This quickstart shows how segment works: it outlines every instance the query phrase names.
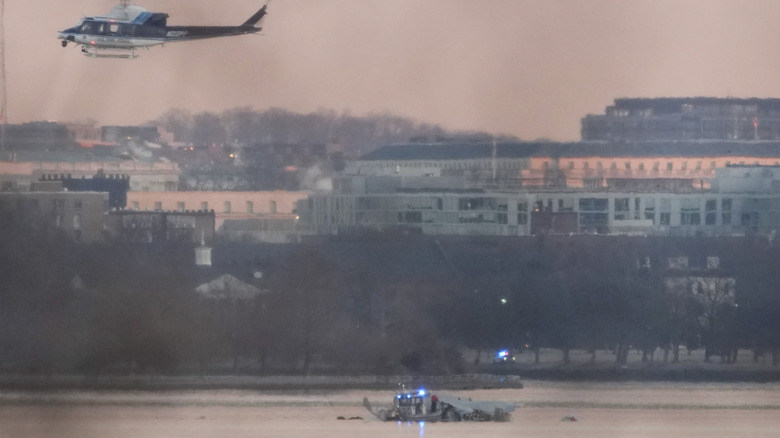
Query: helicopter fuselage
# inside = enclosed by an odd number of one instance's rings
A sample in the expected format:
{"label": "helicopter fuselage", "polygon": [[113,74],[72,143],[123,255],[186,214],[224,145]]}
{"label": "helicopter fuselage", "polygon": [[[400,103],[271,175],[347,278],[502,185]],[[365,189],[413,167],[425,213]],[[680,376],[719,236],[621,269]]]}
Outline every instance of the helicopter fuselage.
{"label": "helicopter fuselage", "polygon": [[134,48],[144,48],[174,42],[250,34],[259,32],[261,28],[255,26],[266,13],[266,5],[240,26],[167,26],[168,14],[149,12],[140,7],[128,5],[118,5],[104,16],[86,17],[77,25],[59,32],[58,38],[62,40],[63,48],[71,42],[82,46],[82,52],[89,56],[100,57],[104,56],[115,57],[135,57]]}

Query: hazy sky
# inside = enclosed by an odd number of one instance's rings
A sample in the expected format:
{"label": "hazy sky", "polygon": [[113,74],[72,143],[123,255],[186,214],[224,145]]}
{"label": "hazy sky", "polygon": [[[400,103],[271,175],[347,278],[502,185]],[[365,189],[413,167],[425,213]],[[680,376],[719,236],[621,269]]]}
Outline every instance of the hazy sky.
{"label": "hazy sky", "polygon": [[[600,112],[617,97],[700,96],[728,97],[780,97],[780,0],[274,0],[264,21],[264,36],[247,36],[171,44],[141,52],[141,57],[133,60],[86,58],[72,45],[63,50],[56,32],[76,24],[82,15],[105,14],[116,2],[112,0],[5,0],[5,37],[9,118],[12,123],[40,120],[77,121],[92,118],[103,124],[137,124],[153,119],[171,108],[216,112],[245,105],[260,110],[274,106],[302,113],[327,108],[359,114],[389,112],[450,128],[512,134],[524,139],[578,140],[581,116]],[[264,0],[138,0],[134,3],[153,11],[170,13],[169,24],[238,25],[256,11]]]}

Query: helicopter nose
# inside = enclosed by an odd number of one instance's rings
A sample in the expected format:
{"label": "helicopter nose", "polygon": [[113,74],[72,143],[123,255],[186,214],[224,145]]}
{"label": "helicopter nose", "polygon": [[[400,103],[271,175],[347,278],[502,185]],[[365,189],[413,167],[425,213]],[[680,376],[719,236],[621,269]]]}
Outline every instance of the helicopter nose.
{"label": "helicopter nose", "polygon": [[66,32],[59,32],[57,38],[66,41],[75,42],[75,38],[73,35]]}

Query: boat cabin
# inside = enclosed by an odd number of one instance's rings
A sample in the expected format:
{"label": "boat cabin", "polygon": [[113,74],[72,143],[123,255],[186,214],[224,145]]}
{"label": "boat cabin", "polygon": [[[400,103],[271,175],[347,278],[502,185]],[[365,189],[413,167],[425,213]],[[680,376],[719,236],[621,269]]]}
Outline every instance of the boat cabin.
{"label": "boat cabin", "polygon": [[429,414],[431,407],[431,398],[423,388],[419,390],[411,391],[403,391],[396,393],[394,401],[394,409],[403,417],[412,417]]}

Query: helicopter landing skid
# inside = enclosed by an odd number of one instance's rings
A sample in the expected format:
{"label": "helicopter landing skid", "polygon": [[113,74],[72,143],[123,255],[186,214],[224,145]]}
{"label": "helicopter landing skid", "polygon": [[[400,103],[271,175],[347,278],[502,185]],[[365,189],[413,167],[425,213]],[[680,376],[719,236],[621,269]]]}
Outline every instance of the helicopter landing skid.
{"label": "helicopter landing skid", "polygon": [[134,48],[123,49],[121,48],[115,48],[109,49],[94,47],[89,47],[83,46],[81,52],[86,56],[96,58],[109,58],[132,59],[138,57]]}

